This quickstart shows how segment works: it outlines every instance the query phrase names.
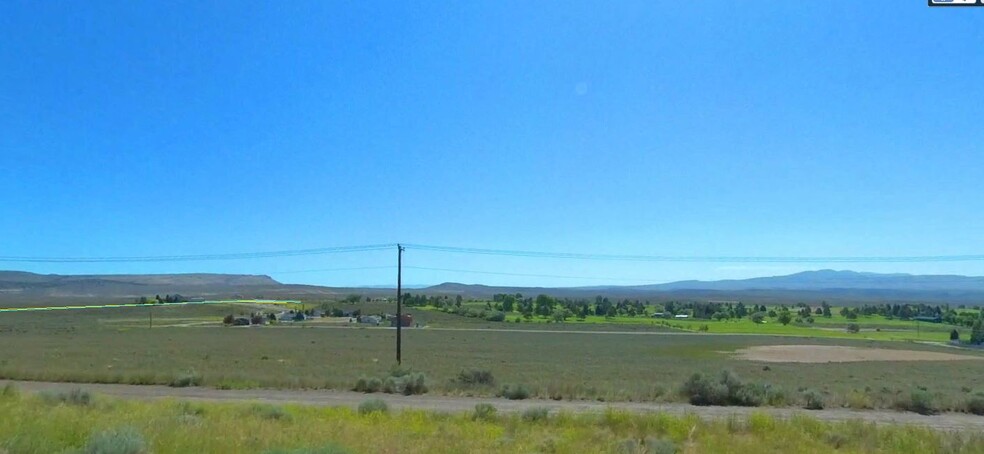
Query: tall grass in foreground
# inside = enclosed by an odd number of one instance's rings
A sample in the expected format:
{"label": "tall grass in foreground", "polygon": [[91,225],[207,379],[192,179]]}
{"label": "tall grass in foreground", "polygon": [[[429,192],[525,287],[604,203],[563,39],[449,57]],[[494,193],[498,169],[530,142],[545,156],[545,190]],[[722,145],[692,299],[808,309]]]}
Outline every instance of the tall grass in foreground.
{"label": "tall grass in foreground", "polygon": [[97,396],[87,407],[10,392],[0,396],[0,451],[23,453],[78,452],[100,446],[120,446],[136,452],[171,453],[202,452],[350,452],[354,453],[435,452],[636,452],[640,449],[674,449],[684,452],[714,453],[719,452],[878,452],[967,453],[984,451],[984,435],[965,433],[944,433],[916,427],[884,426],[861,422],[825,423],[805,416],[781,421],[761,414],[710,422],[691,416],[676,417],[665,414],[636,414],[610,410],[602,414],[546,414],[536,418],[517,414],[499,414],[492,418],[475,418],[472,413],[446,414],[419,411],[369,412],[362,414],[353,409],[298,406],[275,407],[244,404],[161,401],[148,402],[117,400]]}

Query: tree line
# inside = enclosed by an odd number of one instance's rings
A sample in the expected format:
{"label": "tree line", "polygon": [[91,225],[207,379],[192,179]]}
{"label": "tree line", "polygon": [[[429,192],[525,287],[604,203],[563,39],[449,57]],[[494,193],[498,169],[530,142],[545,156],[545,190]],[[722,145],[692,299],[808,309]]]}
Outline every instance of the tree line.
{"label": "tree line", "polygon": [[141,296],[134,301],[139,304],[152,304],[173,303],[188,302],[189,299],[179,294],[170,295],[169,293],[162,298],[159,294],[152,297]]}

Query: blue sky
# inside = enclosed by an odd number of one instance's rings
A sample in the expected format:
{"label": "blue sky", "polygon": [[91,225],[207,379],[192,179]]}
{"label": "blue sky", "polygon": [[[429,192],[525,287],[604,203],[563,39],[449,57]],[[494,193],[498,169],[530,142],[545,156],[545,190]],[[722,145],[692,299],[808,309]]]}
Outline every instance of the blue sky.
{"label": "blue sky", "polygon": [[[984,254],[984,8],[929,9],[923,1],[691,2],[649,0],[637,2],[473,2],[419,5],[364,2],[2,2],[0,17],[0,256],[140,256],[263,251],[398,242],[486,248],[626,254],[780,256]],[[511,276],[410,269],[404,281],[423,284],[447,281],[546,286],[752,277],[823,268],[828,264],[631,263],[457,255],[411,250],[405,264],[416,267],[597,278],[581,279]],[[395,251],[222,262],[74,264],[0,263],[0,268],[56,273],[224,272],[269,274],[284,281],[339,285],[391,283],[393,269],[336,270],[393,265]],[[984,274],[982,262],[890,264],[833,264],[829,267],[891,272]]]}

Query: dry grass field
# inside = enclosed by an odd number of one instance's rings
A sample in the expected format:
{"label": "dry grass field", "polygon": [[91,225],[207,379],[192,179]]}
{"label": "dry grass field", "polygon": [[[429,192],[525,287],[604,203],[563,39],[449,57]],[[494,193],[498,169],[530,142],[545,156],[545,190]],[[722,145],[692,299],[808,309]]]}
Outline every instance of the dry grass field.
{"label": "dry grass field", "polygon": [[[425,374],[431,393],[495,396],[504,384],[523,385],[534,397],[618,401],[680,401],[679,387],[694,371],[712,375],[728,369],[750,382],[771,384],[784,392],[784,405],[801,405],[805,390],[817,390],[832,406],[891,407],[917,389],[925,389],[941,409],[963,410],[967,399],[983,390],[978,380],[984,373],[984,360],[939,361],[941,353],[981,358],[979,353],[958,351],[919,343],[813,339],[784,336],[694,334],[637,327],[633,331],[594,323],[595,332],[557,324],[450,323],[462,317],[411,310],[421,320],[440,316],[432,324],[449,329],[417,328],[404,330],[405,365]],[[224,327],[218,322],[225,313],[250,309],[222,307],[154,308],[155,328],[148,329],[145,308],[0,315],[0,378],[36,380],[144,384],[167,384],[179,381],[221,388],[275,388],[350,389],[361,376],[384,376],[394,363],[395,330],[387,328],[349,328],[316,323],[255,327]],[[892,361],[815,361],[817,350],[833,346],[872,349]],[[465,386],[454,380],[463,369],[488,370],[494,377],[495,385]],[[787,347],[783,362],[741,355],[742,350],[804,345],[815,350]]]}

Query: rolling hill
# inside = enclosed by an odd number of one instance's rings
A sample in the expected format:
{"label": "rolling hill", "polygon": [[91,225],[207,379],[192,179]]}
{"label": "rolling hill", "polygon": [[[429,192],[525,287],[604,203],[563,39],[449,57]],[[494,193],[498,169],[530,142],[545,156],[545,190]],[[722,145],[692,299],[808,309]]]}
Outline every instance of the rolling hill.
{"label": "rolling hill", "polygon": [[[705,281],[683,281],[652,285],[549,288],[545,287],[514,287],[448,283],[405,291],[435,295],[461,295],[472,298],[489,298],[496,293],[547,294],[557,297],[592,298],[598,295],[619,298],[662,300],[681,299],[737,300],[768,303],[828,301],[842,303],[885,302],[921,302],[984,305],[984,277],[941,275],[882,274],[847,271],[819,270],[780,276],[735,280]],[[263,298],[330,298],[354,293],[369,296],[391,296],[395,291],[391,288],[341,288],[281,283],[266,275],[202,274],[104,275],[45,275],[15,271],[0,271],[0,301],[5,304],[54,300],[125,299],[177,293],[192,297],[217,298],[240,297]]]}

